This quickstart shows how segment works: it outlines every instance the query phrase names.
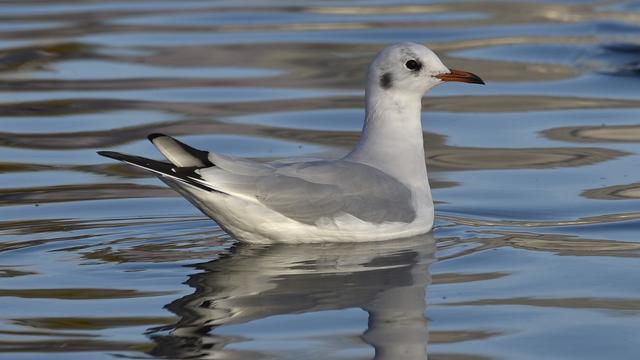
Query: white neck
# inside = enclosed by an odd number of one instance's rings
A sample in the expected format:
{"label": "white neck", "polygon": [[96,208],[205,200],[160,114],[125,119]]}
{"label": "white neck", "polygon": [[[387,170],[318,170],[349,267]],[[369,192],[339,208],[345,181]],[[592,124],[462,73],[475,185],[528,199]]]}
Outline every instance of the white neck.
{"label": "white neck", "polygon": [[427,196],[430,203],[431,197],[426,168],[421,121],[421,95],[391,90],[383,90],[375,84],[369,83],[365,94],[366,110],[364,128],[359,142],[352,152],[346,157],[347,160],[360,162],[376,168],[394,177],[406,185],[417,195]]}

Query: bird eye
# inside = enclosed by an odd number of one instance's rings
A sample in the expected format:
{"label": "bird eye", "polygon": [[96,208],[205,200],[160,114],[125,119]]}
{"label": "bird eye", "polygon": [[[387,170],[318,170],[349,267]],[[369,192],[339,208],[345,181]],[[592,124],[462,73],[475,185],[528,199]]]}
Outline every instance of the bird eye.
{"label": "bird eye", "polygon": [[410,70],[415,71],[420,70],[421,66],[421,64],[415,60],[410,60],[405,63],[405,67]]}

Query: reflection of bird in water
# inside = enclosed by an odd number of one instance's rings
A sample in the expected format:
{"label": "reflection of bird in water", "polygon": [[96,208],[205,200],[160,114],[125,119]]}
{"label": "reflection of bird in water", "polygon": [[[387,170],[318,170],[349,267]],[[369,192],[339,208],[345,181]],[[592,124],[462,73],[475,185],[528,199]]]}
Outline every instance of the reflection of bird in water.
{"label": "reflection of bird in water", "polygon": [[[150,329],[150,337],[157,343],[151,355],[169,358],[250,359],[266,357],[265,353],[234,350],[229,344],[247,340],[242,334],[227,335],[234,330],[225,326],[259,321],[277,315],[312,313],[327,310],[362,309],[368,313],[368,326],[360,338],[375,349],[375,359],[384,360],[410,359],[415,360],[426,359],[427,333],[425,313],[425,292],[430,276],[427,269],[433,258],[435,243],[431,234],[391,242],[331,244],[277,245],[266,247],[240,244],[224,257],[198,266],[199,272],[192,275],[186,284],[196,289],[194,293],[176,300],[166,307],[180,317],[178,322],[166,329]],[[331,349],[353,345],[333,336],[322,341],[337,342],[323,348],[323,360],[332,358]],[[296,358],[289,348],[286,358]],[[273,355],[278,349],[269,348],[269,354]],[[343,324],[338,322],[334,325],[338,331]]]}
{"label": "reflection of bird in water", "polygon": [[413,236],[428,232],[433,226],[433,203],[426,170],[421,119],[421,98],[426,91],[445,81],[484,83],[475,74],[447,68],[431,50],[419,44],[402,43],[387,47],[378,54],[368,69],[366,85],[366,112],[364,129],[359,143],[349,154],[340,160],[296,159],[263,163],[194,149],[168,136],[155,134],[148,137],[171,164],[113,152],[99,152],[103,155],[132,164],[153,172],[239,240],[258,243],[283,242],[371,241]]}

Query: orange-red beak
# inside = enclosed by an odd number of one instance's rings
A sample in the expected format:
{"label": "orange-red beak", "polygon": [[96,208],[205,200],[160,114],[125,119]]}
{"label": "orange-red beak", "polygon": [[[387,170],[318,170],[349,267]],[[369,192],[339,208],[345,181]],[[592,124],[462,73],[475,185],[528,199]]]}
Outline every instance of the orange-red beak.
{"label": "orange-red beak", "polygon": [[460,70],[450,69],[450,73],[438,75],[434,76],[443,81],[464,82],[466,83],[485,84],[483,80],[478,76],[472,73]]}

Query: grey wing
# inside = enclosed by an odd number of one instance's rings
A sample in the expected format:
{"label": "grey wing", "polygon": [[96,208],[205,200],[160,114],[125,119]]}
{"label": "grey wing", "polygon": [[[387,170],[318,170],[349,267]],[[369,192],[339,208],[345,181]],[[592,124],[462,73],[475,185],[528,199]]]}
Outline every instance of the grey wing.
{"label": "grey wing", "polygon": [[345,161],[317,161],[314,162],[294,164],[280,168],[269,176],[263,177],[256,183],[256,198],[266,206],[290,218],[306,224],[316,224],[321,218],[331,218],[346,213],[365,221],[373,223],[394,222],[404,222],[409,223],[414,220],[416,215],[411,199],[411,192],[406,186],[385,173],[366,165]]}

